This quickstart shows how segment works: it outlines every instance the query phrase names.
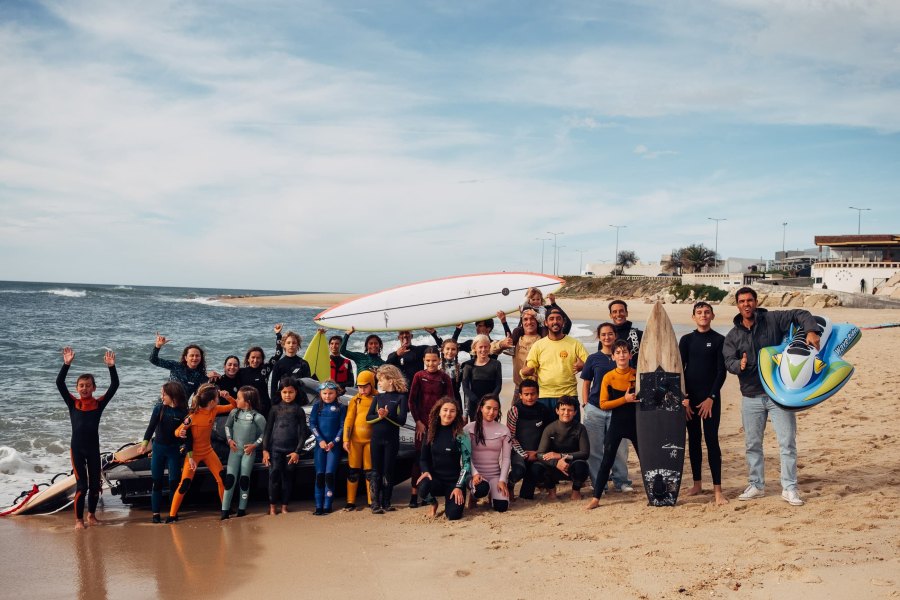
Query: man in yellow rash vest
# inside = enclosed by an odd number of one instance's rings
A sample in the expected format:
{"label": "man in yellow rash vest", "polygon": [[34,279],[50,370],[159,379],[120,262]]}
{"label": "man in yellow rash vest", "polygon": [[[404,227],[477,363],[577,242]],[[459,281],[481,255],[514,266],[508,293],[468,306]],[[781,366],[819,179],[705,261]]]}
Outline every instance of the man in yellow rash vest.
{"label": "man in yellow rash vest", "polygon": [[[372,471],[370,447],[371,435],[371,426],[367,421],[367,415],[375,393],[375,376],[372,371],[364,370],[359,373],[357,380],[358,393],[349,400],[347,413],[344,425],[344,448],[348,455],[347,500],[346,510],[356,510],[356,498],[359,482],[363,474],[367,483],[372,476]],[[366,485],[368,501],[371,505],[370,485]]]}

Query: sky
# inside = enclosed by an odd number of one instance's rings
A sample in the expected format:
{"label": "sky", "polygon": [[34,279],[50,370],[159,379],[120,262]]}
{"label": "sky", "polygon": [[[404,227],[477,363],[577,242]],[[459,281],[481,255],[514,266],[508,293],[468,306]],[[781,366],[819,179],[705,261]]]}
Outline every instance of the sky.
{"label": "sky", "polygon": [[561,275],[614,256],[618,225],[620,250],[632,250],[645,262],[694,242],[717,248],[722,257],[772,257],[776,251],[814,247],[814,235],[854,234],[861,233],[900,233],[900,3],[893,0],[716,0],[660,2],[380,1],[128,2],[0,0],[0,280],[363,292],[444,276],[493,271],[540,271],[543,245],[549,272],[555,231]]}

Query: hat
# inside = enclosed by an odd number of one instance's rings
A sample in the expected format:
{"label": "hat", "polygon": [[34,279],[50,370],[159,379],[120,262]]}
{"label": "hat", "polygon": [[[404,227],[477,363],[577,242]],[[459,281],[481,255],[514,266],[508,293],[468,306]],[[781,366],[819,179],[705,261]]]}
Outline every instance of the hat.
{"label": "hat", "polygon": [[373,372],[368,370],[364,370],[358,374],[357,381],[357,386],[368,385],[375,385],[375,376]]}

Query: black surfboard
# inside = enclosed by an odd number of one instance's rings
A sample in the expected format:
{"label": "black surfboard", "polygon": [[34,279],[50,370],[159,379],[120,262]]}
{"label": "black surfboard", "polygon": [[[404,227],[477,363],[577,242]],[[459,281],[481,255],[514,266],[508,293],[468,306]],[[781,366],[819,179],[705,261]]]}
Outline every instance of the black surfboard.
{"label": "black surfboard", "polygon": [[657,303],[652,310],[644,332],[638,358],[637,391],[639,402],[636,415],[639,455],[642,477],[649,504],[655,506],[675,506],[680,488],[684,463],[686,432],[684,407],[681,403],[684,397],[683,369],[676,337],[670,321],[661,304]]}

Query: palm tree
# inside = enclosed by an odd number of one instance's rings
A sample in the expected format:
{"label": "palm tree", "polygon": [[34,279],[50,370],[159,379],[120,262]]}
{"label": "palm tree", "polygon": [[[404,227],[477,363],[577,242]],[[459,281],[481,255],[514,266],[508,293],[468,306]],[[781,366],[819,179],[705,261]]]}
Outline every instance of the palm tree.
{"label": "palm tree", "polygon": [[634,251],[628,250],[623,250],[618,253],[615,271],[617,275],[621,275],[624,270],[633,266],[638,262],[639,258]]}
{"label": "palm tree", "polygon": [[678,274],[687,273],[694,273],[701,272],[704,267],[716,266],[718,257],[715,252],[701,244],[692,244],[685,247],[673,250],[669,258],[663,265],[666,270],[672,271]]}

